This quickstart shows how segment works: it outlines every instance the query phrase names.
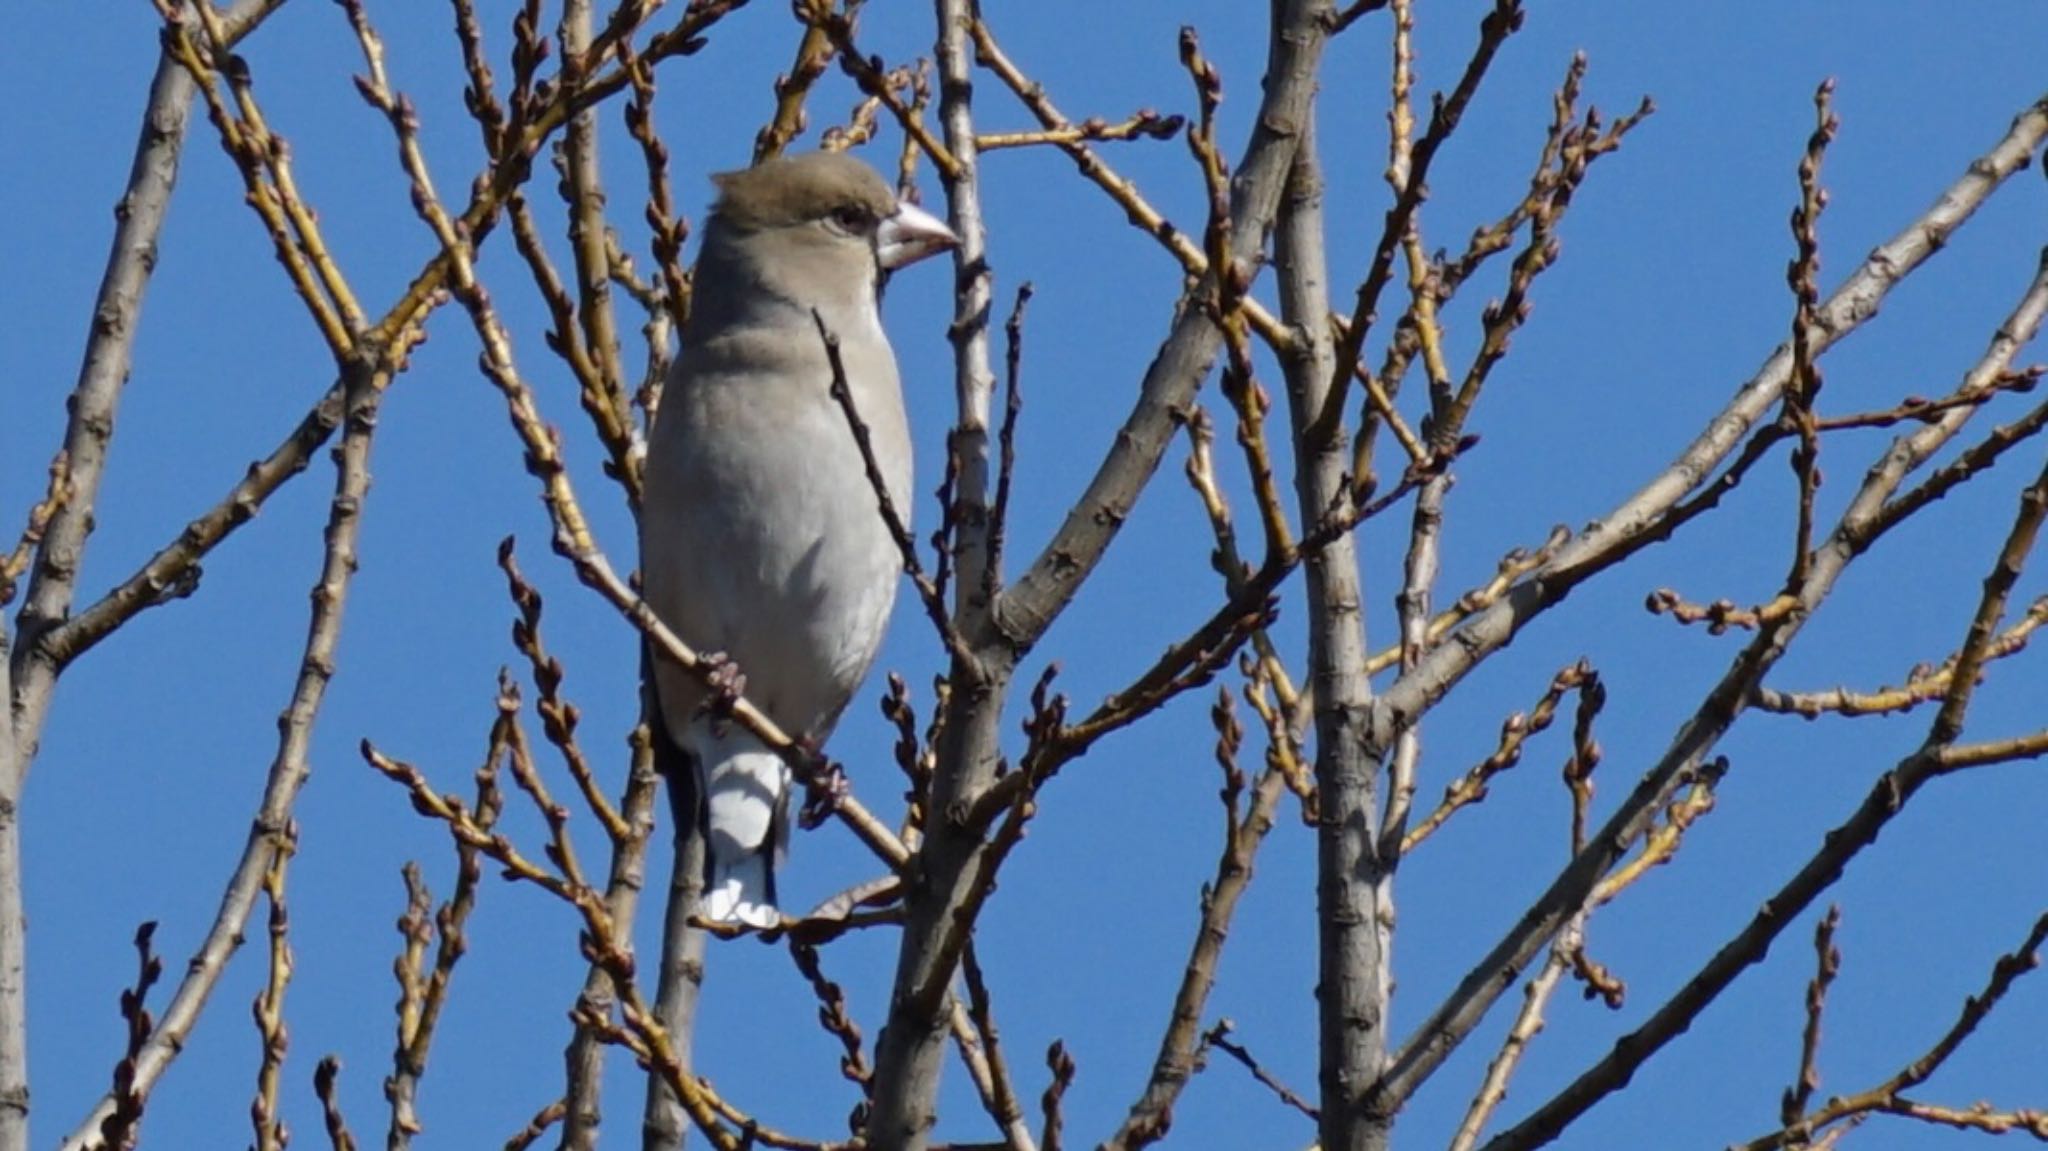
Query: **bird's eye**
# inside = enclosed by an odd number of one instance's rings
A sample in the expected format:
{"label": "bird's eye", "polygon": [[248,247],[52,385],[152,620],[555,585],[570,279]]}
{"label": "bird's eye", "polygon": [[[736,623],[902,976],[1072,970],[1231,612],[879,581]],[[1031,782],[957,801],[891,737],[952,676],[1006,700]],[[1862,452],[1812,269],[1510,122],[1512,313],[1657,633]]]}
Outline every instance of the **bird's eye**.
{"label": "bird's eye", "polygon": [[834,209],[829,217],[838,228],[850,233],[863,233],[869,230],[874,222],[874,215],[865,205],[855,204],[847,204]]}

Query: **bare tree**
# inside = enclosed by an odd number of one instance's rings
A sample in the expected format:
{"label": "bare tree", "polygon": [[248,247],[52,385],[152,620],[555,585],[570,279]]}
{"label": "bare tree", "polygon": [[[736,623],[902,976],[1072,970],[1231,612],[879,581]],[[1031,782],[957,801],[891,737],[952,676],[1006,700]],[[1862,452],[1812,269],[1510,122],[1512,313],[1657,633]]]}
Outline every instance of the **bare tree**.
{"label": "bare tree", "polygon": [[[840,1148],[934,1147],[942,1068],[955,1054],[987,1116],[979,1146],[1051,1151],[1068,1141],[1062,1104],[1077,1064],[1059,1042],[1028,1072],[1004,1043],[983,920],[1028,831],[1093,786],[1067,767],[1115,756],[1113,734],[1182,723],[1207,693],[1224,820],[1181,974],[1138,1009],[1165,1022],[1123,1122],[1086,1136],[1120,1151],[1163,1139],[1189,1082],[1220,1054],[1241,1065],[1331,1151],[1386,1148],[1408,1104],[1439,1072],[1472,1073],[1450,1146],[1505,1151],[1550,1144],[1667,1050],[1937,780],[2048,754],[2048,728],[1989,733],[1971,725],[1978,686],[2048,618],[2029,564],[2048,506],[2037,368],[2022,359],[2048,311],[2048,255],[2002,316],[1953,316],[1989,338],[1939,394],[1887,380],[1889,401],[1860,410],[1823,395],[1822,362],[2032,160],[2048,133],[2048,97],[2035,103],[1831,290],[1822,290],[1823,165],[1841,127],[1821,82],[1807,146],[1775,177],[1792,206],[1783,339],[1667,463],[1632,478],[1632,493],[1578,530],[1534,521],[1476,587],[1447,586],[1444,537],[1498,377],[1588,180],[1643,129],[1653,103],[1607,117],[1587,103],[1587,59],[1565,60],[1532,168],[1487,164],[1500,210],[1457,248],[1432,248],[1431,178],[1528,16],[1518,0],[1490,0],[1444,89],[1422,99],[1416,21],[1413,0],[1272,0],[1265,21],[1178,32],[1185,87],[1122,119],[1068,113],[1001,37],[1033,14],[934,0],[930,17],[853,0],[794,0],[791,61],[753,146],[756,162],[798,145],[844,85],[853,109],[816,143],[892,154],[905,193],[932,174],[956,232],[950,327],[955,403],[934,534],[921,540],[875,482],[918,602],[904,613],[943,653],[929,697],[892,675],[883,698],[905,801],[875,763],[845,773],[738,697],[730,709],[811,787],[806,816],[850,829],[883,874],[766,933],[694,920],[704,854],[693,827],[675,826],[660,916],[645,908],[668,744],[645,699],[623,758],[591,751],[544,627],[543,584],[508,536],[499,553],[519,671],[500,673],[472,791],[446,791],[449,764],[414,765],[376,729],[359,732],[362,759],[448,837],[455,878],[437,903],[421,867],[406,868],[385,1146],[405,1148],[424,1128],[419,1097],[489,866],[571,912],[580,959],[559,1098],[533,1111],[460,1119],[465,1144],[486,1124],[525,1125],[506,1146],[597,1147],[615,1048],[645,1068],[641,1146]],[[30,1146],[22,791],[64,673],[144,613],[199,592],[200,565],[333,444],[333,468],[307,630],[247,837],[212,921],[159,1012],[146,1007],[163,965],[146,926],[107,1092],[88,1116],[60,1116],[66,1151],[135,1145],[147,1110],[263,905],[267,907],[253,1144],[283,1147],[292,951],[286,891],[310,746],[338,659],[385,405],[438,312],[474,346],[544,508],[553,560],[650,653],[708,677],[718,666],[650,612],[602,524],[639,509],[642,444],[692,291],[659,87],[727,33],[746,0],[448,6],[481,167],[435,155],[365,0],[340,0],[360,98],[383,123],[431,255],[381,298],[297,179],[260,34],[283,0],[158,0],[162,47],[49,486],[0,569],[0,603],[22,600],[0,638],[9,727],[0,733],[0,1151]],[[200,140],[223,149],[276,260],[330,356],[329,385],[282,440],[99,598],[80,598],[80,573],[180,158]],[[1796,812],[1822,839],[1740,925],[1648,1009],[1617,1018],[1610,1051],[1579,1064],[1561,1051],[1553,1090],[1510,1122],[1497,1114],[1566,980],[1620,1011],[1625,983],[1589,951],[1588,923],[1677,853],[1731,771],[1730,732],[1781,716],[1894,717],[1931,713],[1851,812]],[[1027,539],[1013,511],[1054,506],[1019,475],[1030,287],[997,281],[991,153],[1059,152],[1082,199],[1104,198],[1172,262],[1148,307],[1166,329],[1142,374],[1083,416],[1105,451],[1045,539]],[[1737,490],[1776,509],[1738,524],[1745,553],[1779,557],[1762,595],[1652,591],[1648,611],[1730,640],[1725,667],[1705,690],[1610,680],[1576,650],[1469,767],[1424,750],[1451,703],[1496,716],[1474,674],[1585,585],[1637,578],[1653,548],[1725,518]],[[1396,900],[1403,861],[1493,790],[1565,710],[1563,860],[1528,858],[1541,892],[1472,951],[1439,997],[1396,1001]],[[1950,650],[1891,688],[1780,687],[1779,671],[1842,581],[1898,529],[1955,514],[1955,493],[1992,486],[2006,518]],[[1785,1004],[1789,1086],[1772,1130],[1682,1132],[1756,1148],[1829,1146],[1872,1117],[2048,1140],[2045,1112],[1921,1092],[2040,958],[2048,917],[2020,928],[1945,1029],[1868,1087],[1819,1098],[1823,1010],[1844,958],[1833,909],[1818,924],[1804,1010]],[[857,1095],[845,1138],[787,1131],[702,1073],[692,1053],[706,964],[744,935],[783,944]],[[1174,452],[1182,452],[1216,578],[1181,630],[1136,637],[1162,652],[1090,708],[1075,705],[1040,650],[1110,555]],[[1316,1083],[1290,1086],[1215,1003],[1220,961],[1259,856],[1293,808],[1315,843]],[[1331,81],[1337,48],[1386,60],[1384,196],[1360,266],[1335,258],[1329,102],[1380,97]],[[1614,691],[1677,722],[1626,793],[1596,803],[1602,710]],[[1185,145],[1194,217],[1119,169],[1119,149]],[[879,928],[894,942],[888,985],[842,987],[825,973],[834,942]],[[554,360],[533,364],[501,299],[531,288]],[[355,1147],[331,1057],[312,1076],[330,1145]],[[1226,76],[1204,42],[1259,33],[1260,76]],[[911,24],[935,37],[932,59],[883,59],[868,44]],[[1822,459],[1855,480],[1846,498],[1822,497]],[[1793,479],[1764,493],[1758,465],[1784,458]],[[1250,110],[1237,137],[1222,114],[1227,86]],[[832,1068],[790,1066],[784,1076],[830,1081]],[[562,431],[571,391],[587,422]],[[1172,906],[1147,931],[1185,927]]]}

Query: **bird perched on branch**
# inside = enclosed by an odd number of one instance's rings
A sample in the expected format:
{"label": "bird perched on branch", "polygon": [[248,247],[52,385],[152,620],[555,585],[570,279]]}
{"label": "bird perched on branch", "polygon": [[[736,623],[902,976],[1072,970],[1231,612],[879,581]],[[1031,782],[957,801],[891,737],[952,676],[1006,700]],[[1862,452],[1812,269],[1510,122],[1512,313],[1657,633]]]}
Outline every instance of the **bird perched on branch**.
{"label": "bird perched on branch", "polygon": [[[878,652],[901,572],[901,554],[883,518],[854,431],[830,390],[834,377],[818,324],[837,338],[849,390],[894,507],[907,508],[912,479],[911,448],[895,358],[879,321],[879,292],[889,272],[953,246],[956,237],[941,221],[899,198],[870,166],[845,154],[819,153],[783,158],[713,177],[719,193],[704,229],[689,315],[650,435],[640,536],[645,596],[657,615],[688,643],[729,660],[745,697],[795,739],[823,741]],[[779,922],[774,874],[787,849],[791,772],[779,755],[717,708],[704,682],[667,660],[654,661],[662,727],[694,771],[694,780],[669,777],[678,817],[700,819],[707,834],[707,878],[699,914],[709,920],[770,927]]]}

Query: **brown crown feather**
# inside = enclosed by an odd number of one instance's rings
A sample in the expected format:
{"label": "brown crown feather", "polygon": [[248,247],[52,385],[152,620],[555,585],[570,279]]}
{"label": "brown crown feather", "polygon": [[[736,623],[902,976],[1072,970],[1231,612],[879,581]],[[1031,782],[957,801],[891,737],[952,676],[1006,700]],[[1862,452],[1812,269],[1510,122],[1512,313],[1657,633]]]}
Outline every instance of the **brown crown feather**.
{"label": "brown crown feather", "polygon": [[866,209],[874,220],[892,215],[898,206],[895,195],[880,175],[867,163],[844,153],[815,152],[773,159],[751,168],[716,174],[712,178],[720,194],[712,210],[728,224],[746,230],[787,226],[827,217],[841,208],[857,205]]}

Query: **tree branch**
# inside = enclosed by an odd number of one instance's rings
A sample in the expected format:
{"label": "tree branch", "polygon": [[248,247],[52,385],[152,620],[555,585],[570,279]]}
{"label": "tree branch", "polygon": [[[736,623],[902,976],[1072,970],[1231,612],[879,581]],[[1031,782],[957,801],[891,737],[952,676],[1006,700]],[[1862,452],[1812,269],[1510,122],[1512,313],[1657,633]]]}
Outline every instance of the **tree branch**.
{"label": "tree branch", "polygon": [[[1871,843],[1927,782],[1965,767],[1946,763],[1940,753],[1959,736],[1981,659],[2048,511],[2048,465],[2022,495],[2019,512],[1988,576],[1958,662],[1958,673],[1922,747],[1883,774],[1851,817],[1824,835],[1821,847],[1686,984],[1634,1031],[1618,1040],[1611,1051],[1518,1125],[1489,1142],[1484,1151],[1522,1151],[1547,1144],[1573,1120],[1628,1081],[1636,1069],[1679,1034],[1743,971],[1762,959],[1774,938],[1845,872],[1848,863]],[[1954,1030],[1944,1044],[1959,1041],[1975,1023]],[[1899,1089],[1919,1082],[1907,1075]],[[2030,936],[2029,952],[2041,941]],[[2048,919],[2035,930],[2048,932]]]}
{"label": "tree branch", "polygon": [[[322,570],[314,588],[308,634],[290,702],[279,718],[279,743],[249,835],[204,941],[187,964],[186,972],[149,1041],[136,1058],[129,1093],[143,1099],[179,1053],[231,955],[242,943],[242,930],[290,825],[294,800],[308,773],[307,761],[313,725],[334,670],[344,602],[355,571],[362,510],[370,481],[368,465],[384,379],[361,371],[349,379],[343,437],[337,459],[335,490],[326,526]],[[99,1129],[118,1102],[111,1096],[104,1098],[63,1142],[61,1151],[96,1151],[104,1146]]]}
{"label": "tree branch", "polygon": [[[1116,443],[1059,529],[1020,578],[999,597],[991,614],[1004,640],[1019,651],[1032,646],[1064,609],[1111,544],[1151,476],[1216,356],[1222,336],[1199,306],[1179,308],[1172,329],[1142,379],[1138,401],[1119,429]],[[1254,131],[1232,179],[1231,258],[1253,267],[1276,217],[1285,179],[1306,121],[1331,7],[1322,0],[1281,0],[1268,57],[1267,80]]]}
{"label": "tree branch", "polygon": [[[1632,793],[1521,918],[1403,1043],[1372,1090],[1393,1105],[1405,1098],[1454,1050],[1540,948],[1578,909],[1623,850],[1647,827],[1656,810],[1695,771],[1848,561],[1870,541],[1858,538],[1880,519],[1883,504],[1907,472],[1959,429],[1965,417],[1958,409],[1895,448],[1872,473],[1809,574],[1801,609],[1767,627],[1739,656]],[[1658,519],[1704,481],[1711,466],[1729,451],[1786,385],[1792,356],[1781,347],[1677,461],[1619,509],[1577,536],[1547,565],[1499,603],[1480,613],[1375,702],[1374,730],[1412,721],[1469,671],[1582,581],[1640,549],[1654,537]],[[1822,308],[1815,352],[1867,320],[1893,284],[1919,266],[2048,135],[2048,99],[2023,112],[2006,136],[1926,213],[1890,242],[1878,248]],[[2019,346],[2036,331],[2048,302],[2048,273],[2038,275],[1965,383],[1965,388],[2005,370]]]}

